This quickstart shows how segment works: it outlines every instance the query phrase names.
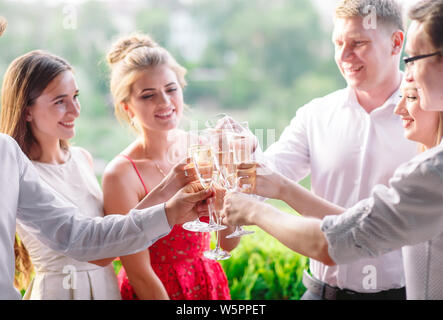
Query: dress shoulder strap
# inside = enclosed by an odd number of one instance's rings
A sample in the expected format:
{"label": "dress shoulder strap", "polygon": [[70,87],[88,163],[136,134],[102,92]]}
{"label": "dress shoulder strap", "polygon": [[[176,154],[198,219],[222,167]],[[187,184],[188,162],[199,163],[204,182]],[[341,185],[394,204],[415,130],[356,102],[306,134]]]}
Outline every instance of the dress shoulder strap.
{"label": "dress shoulder strap", "polygon": [[148,194],[148,190],[143,180],[139,171],[136,166],[135,162],[128,156],[123,154],[120,154],[120,156],[124,157],[128,160],[130,161],[138,176],[144,188],[146,194]]}

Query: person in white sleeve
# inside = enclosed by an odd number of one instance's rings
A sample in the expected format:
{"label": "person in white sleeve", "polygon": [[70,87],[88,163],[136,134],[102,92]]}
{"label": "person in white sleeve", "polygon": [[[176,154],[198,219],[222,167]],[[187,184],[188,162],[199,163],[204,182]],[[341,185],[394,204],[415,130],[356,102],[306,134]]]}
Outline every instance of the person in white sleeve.
{"label": "person in white sleeve", "polygon": [[[309,218],[285,214],[268,205],[247,199],[243,195],[235,193],[226,196],[225,201],[226,210],[223,214],[224,222],[231,225],[244,224],[256,224],[271,234],[293,250],[332,266],[346,264],[370,257],[376,257],[404,247],[407,295],[407,299],[443,299],[443,274],[440,269],[443,262],[443,142],[441,142],[441,119],[438,131],[431,136],[418,136],[420,122],[411,112],[406,113],[398,108],[398,113],[402,113],[406,133],[414,131],[416,140],[426,144],[429,149],[397,168],[388,186],[378,185],[373,188],[369,197],[360,201],[348,209],[344,209],[313,194],[290,181],[270,175],[264,179],[277,181],[279,194],[298,210],[314,217]],[[413,82],[423,110],[430,112],[443,112],[443,98],[441,87],[443,79],[443,0],[428,0],[419,2],[410,9],[409,17],[412,21],[408,31],[406,53],[411,56],[404,59],[407,67],[406,81]],[[327,287],[324,294],[333,295],[334,291]]]}
{"label": "person in white sleeve", "polygon": [[[399,88],[402,78],[399,65],[404,39],[402,12],[395,0],[361,0],[355,1],[341,0],[335,10],[332,40],[335,48],[335,61],[347,84],[346,88],[316,99],[298,109],[296,115],[277,141],[266,150],[265,156],[281,174],[297,182],[311,173],[311,189],[315,194],[347,209],[356,202],[369,196],[372,188],[378,184],[387,184],[395,169],[402,163],[410,159],[418,153],[416,145],[404,138],[400,117],[394,116],[393,111],[399,100]],[[343,296],[358,293],[368,299],[377,298],[381,295],[394,299],[405,299],[405,285],[401,251],[398,250],[379,257],[365,259],[344,265],[329,266],[310,258],[310,274],[305,272],[303,282],[307,290],[302,299],[316,300],[325,298],[322,294],[324,286],[330,286]],[[378,283],[376,288],[365,285],[366,265],[371,265],[377,268]],[[377,19],[368,20],[368,6],[372,6]]]}
{"label": "person in white sleeve", "polygon": [[[0,299],[20,299],[21,295],[13,285],[15,264],[14,253],[14,245],[16,221],[22,224],[24,230],[35,237],[50,248],[80,261],[88,261],[138,252],[145,249],[158,239],[168,234],[174,225],[195,219],[198,215],[195,205],[212,194],[212,190],[204,190],[196,183],[189,183],[166,202],[161,201],[161,190],[153,191],[144,199],[127,215],[111,215],[104,218],[94,218],[81,215],[78,209],[62,199],[42,180],[30,161],[24,154],[14,139],[7,135],[0,133],[0,206],[1,210],[0,231]],[[0,17],[0,35],[5,31],[6,21]]]}

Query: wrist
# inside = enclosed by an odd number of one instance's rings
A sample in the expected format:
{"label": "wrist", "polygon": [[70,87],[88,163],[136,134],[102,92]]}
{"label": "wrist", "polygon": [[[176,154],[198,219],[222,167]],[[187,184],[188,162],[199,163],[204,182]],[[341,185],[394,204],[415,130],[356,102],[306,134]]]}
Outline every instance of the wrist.
{"label": "wrist", "polygon": [[286,201],[289,193],[288,190],[289,182],[285,176],[281,176],[281,179],[278,179],[279,182],[277,188],[276,187],[277,191],[275,197],[276,199],[287,202]]}
{"label": "wrist", "polygon": [[249,207],[248,213],[245,216],[245,225],[249,225],[256,224],[256,222],[259,218],[260,215],[262,211],[262,209],[261,205],[265,203],[255,202],[251,202],[251,204]]}
{"label": "wrist", "polygon": [[175,214],[173,205],[171,202],[171,200],[167,200],[169,201],[165,202],[164,207],[166,218],[168,223],[171,228],[176,224],[175,221]]}

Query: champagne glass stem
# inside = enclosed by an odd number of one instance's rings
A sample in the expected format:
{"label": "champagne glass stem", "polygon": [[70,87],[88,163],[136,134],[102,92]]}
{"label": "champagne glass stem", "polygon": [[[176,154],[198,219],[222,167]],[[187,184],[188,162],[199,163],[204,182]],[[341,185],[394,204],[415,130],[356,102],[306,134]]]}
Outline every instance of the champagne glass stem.
{"label": "champagne glass stem", "polygon": [[214,201],[213,203],[213,198],[210,198],[206,201],[208,201],[209,221],[209,224],[212,225],[214,225],[214,218],[216,214],[215,210]]}

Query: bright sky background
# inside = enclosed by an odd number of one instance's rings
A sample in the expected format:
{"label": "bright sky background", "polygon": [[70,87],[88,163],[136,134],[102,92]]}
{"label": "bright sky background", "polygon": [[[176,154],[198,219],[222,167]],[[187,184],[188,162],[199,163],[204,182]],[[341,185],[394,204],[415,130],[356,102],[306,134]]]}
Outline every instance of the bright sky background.
{"label": "bright sky background", "polygon": [[[85,2],[89,0],[7,0],[5,1],[12,2],[33,2],[37,1],[42,2],[46,4],[52,5],[63,4],[80,4]],[[324,10],[332,9],[337,1],[339,0],[311,0],[316,3],[321,3],[321,7],[326,9]],[[399,2],[406,3],[406,5],[408,5],[417,1],[419,0],[398,0]],[[177,0],[177,2],[182,3],[191,3],[194,1],[192,0]],[[117,0],[97,0],[100,1],[107,2],[111,1],[115,2]],[[123,3],[122,4],[127,1],[141,1],[139,0],[128,0],[120,1],[122,0],[119,1]],[[160,1],[162,0],[157,0]]]}

